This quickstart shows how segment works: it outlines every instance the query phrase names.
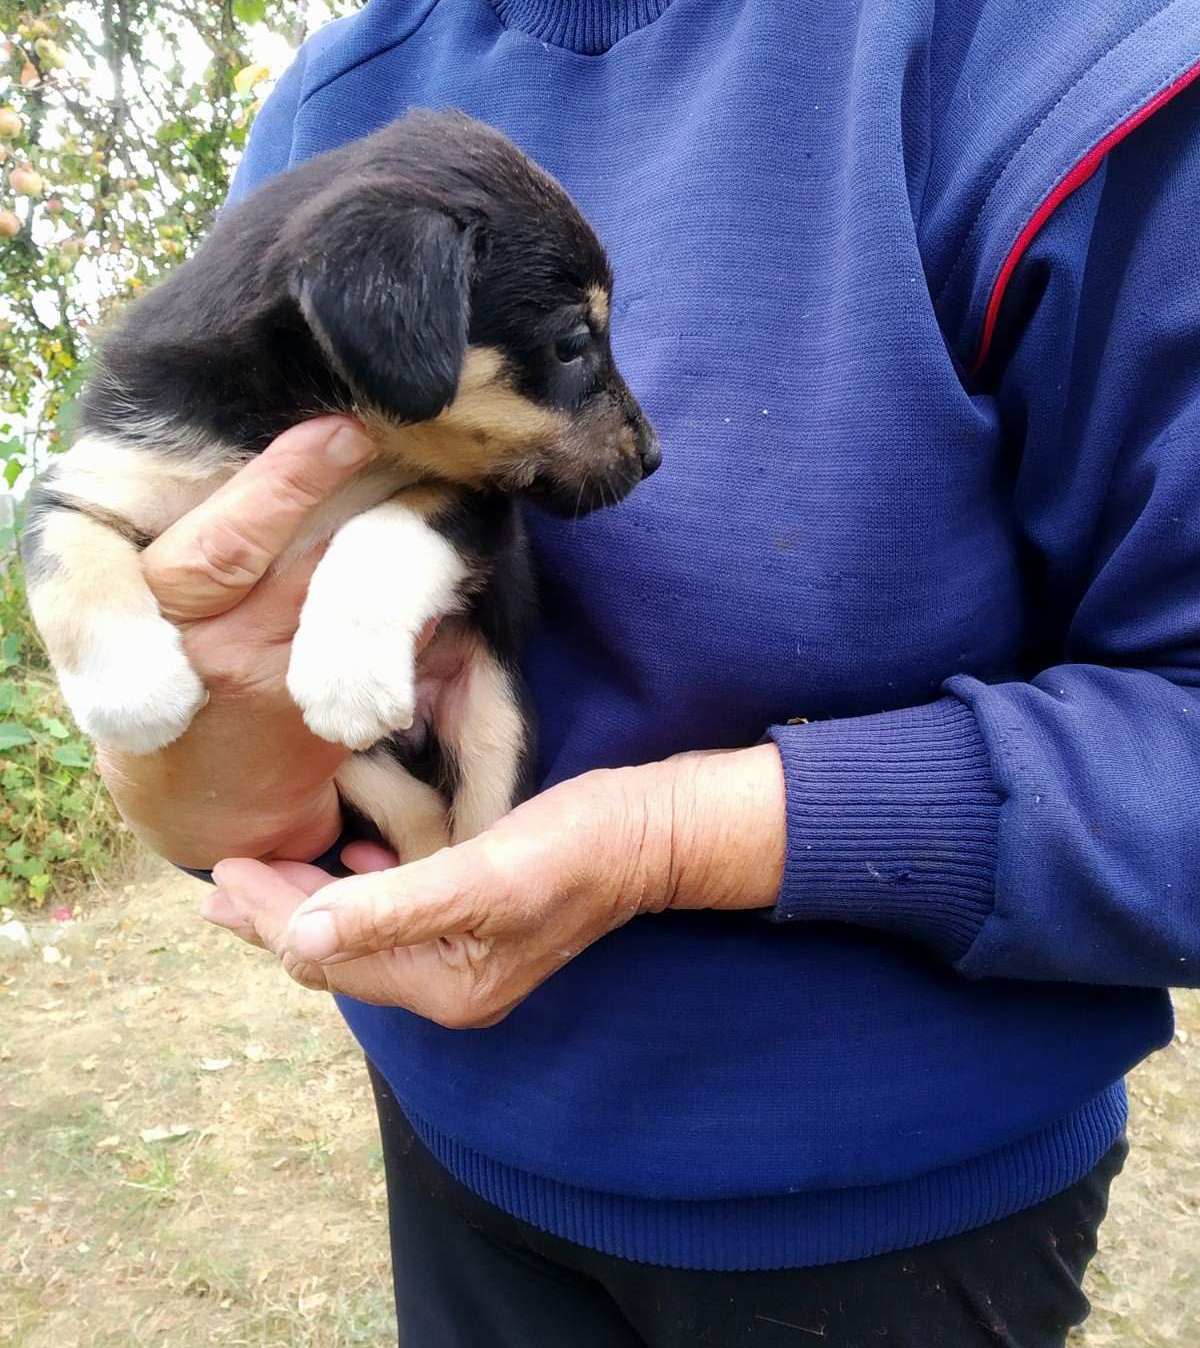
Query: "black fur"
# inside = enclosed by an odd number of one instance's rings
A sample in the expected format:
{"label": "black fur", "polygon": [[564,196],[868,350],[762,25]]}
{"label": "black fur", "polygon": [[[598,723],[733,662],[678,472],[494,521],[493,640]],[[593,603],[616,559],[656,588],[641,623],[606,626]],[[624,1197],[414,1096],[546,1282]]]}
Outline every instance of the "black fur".
{"label": "black fur", "polygon": [[607,331],[593,333],[594,347],[575,369],[553,359],[554,346],[582,324],[590,290],[611,290],[611,273],[603,249],[564,191],[496,132],[461,115],[414,113],[366,138],[321,155],[276,178],[221,217],[198,253],[137,303],[102,345],[98,372],[81,399],[79,430],[142,440],[160,450],[193,444],[198,431],[231,447],[255,452],[296,421],[319,413],[372,406],[401,423],[426,420],[452,401],[466,344],[486,345],[504,353],[520,391],[539,404],[572,410],[602,395],[623,412],[643,452],[653,454],[653,435],[612,363]]}
{"label": "black fur", "polygon": [[[474,245],[474,227],[464,228],[446,214],[424,207],[398,212],[387,191],[369,189],[343,207],[337,221],[338,234],[353,234],[362,240],[349,267],[337,251],[322,250],[301,258],[291,279],[292,291],[316,338],[348,385],[369,403],[400,422],[418,422],[434,417],[453,401],[468,340]],[[388,233],[377,233],[380,215],[390,212]]]}
{"label": "black fur", "polygon": [[402,767],[414,777],[441,792],[447,800],[452,800],[459,783],[459,773],[453,756],[440,741],[432,726],[420,726],[414,731],[390,735],[367,752],[373,755],[383,754]]}
{"label": "black fur", "polygon": [[[535,613],[534,584],[523,523],[515,498],[500,492],[465,492],[429,523],[469,562],[475,582],[463,617],[481,636],[508,673],[529,728],[519,777],[527,785],[532,763],[532,715],[519,670],[520,652]],[[459,768],[451,751],[438,740],[435,726],[419,725],[407,732],[390,736],[370,752],[385,754],[414,776],[452,799],[459,783]]]}
{"label": "black fur", "polygon": [[[454,404],[469,348],[484,348],[486,388],[457,434],[480,450],[452,463],[422,461],[418,476],[454,485],[449,504],[430,522],[468,562],[467,608],[452,621],[468,623],[511,677],[519,699],[518,657],[533,609],[533,583],[515,490],[562,512],[579,513],[615,501],[658,466],[658,449],[651,430],[612,360],[606,312],[613,280],[602,247],[563,189],[498,133],[459,114],[412,114],[369,137],[318,157],[270,181],[246,201],[224,213],[198,254],[136,304],[105,340],[80,404],[77,431],[168,454],[246,457],[299,421],[329,411],[358,414],[375,430],[427,422]],[[460,769],[430,723],[386,738],[366,752],[388,757],[453,800]],[[38,563],[39,511],[76,507],[47,480],[35,489],[26,555]],[[519,451],[484,424],[493,407],[520,442]],[[121,531],[140,548],[149,540]]]}
{"label": "black fur", "polygon": [[498,492],[471,492],[463,494],[448,510],[430,522],[462,555],[469,558],[482,581],[471,595],[468,616],[501,660],[515,666],[532,618],[534,606],[534,582],[527,549],[523,522],[514,497]]}

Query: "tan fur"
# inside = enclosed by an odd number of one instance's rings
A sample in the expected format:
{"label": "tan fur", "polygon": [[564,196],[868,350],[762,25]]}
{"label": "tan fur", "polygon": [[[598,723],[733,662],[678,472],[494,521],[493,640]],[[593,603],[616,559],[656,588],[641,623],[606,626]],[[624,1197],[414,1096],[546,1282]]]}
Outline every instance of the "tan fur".
{"label": "tan fur", "polygon": [[594,325],[598,331],[606,331],[610,318],[610,304],[608,294],[597,285],[588,290],[588,309]]}
{"label": "tan fur", "polygon": [[494,348],[470,347],[464,360],[458,392],[452,404],[434,419],[417,425],[399,426],[367,410],[362,419],[388,461],[404,464],[419,473],[472,486],[490,477],[520,475],[526,468],[531,475],[535,455],[562,440],[570,426],[566,415],[541,407],[515,390],[506,376],[504,359]]}
{"label": "tan fur", "polygon": [[436,790],[413,777],[398,764],[381,753],[370,755],[354,755],[339,769],[335,780],[342,798],[375,824],[396,849],[402,862],[410,862],[432,854],[450,843],[446,802]]}
{"label": "tan fur", "polygon": [[454,496],[453,488],[447,485],[429,484],[409,485],[414,475],[390,460],[375,464],[359,473],[335,494],[314,510],[308,518],[303,529],[279,559],[277,566],[282,569],[315,546],[323,544],[348,521],[390,500],[399,502],[424,519],[429,519],[447,506]]}
{"label": "tan fur", "polygon": [[521,759],[525,746],[525,727],[511,678],[476,634],[465,631],[461,639],[468,649],[459,687],[452,694],[454,706],[439,723],[439,737],[457,760],[460,784],[453,804],[452,838],[456,844],[485,831],[512,808],[516,795]]}
{"label": "tan fur", "polygon": [[195,456],[165,454],[100,436],[85,436],[55,463],[49,480],[54,490],[126,521],[141,533],[154,537],[204,500],[235,472],[240,463],[220,447]]}
{"label": "tan fur", "polygon": [[119,624],[125,620],[157,617],[158,609],[143,577],[136,547],[119,533],[90,517],[73,511],[59,510],[48,515],[43,524],[42,546],[55,560],[55,570],[45,575],[28,577],[29,605],[56,670],[76,675],[87,666],[98,624]]}
{"label": "tan fur", "polygon": [[446,485],[431,483],[425,483],[404,490],[396,494],[394,499],[408,510],[427,521],[431,520],[448,507],[456,498],[456,494],[452,488]]}
{"label": "tan fur", "polygon": [[49,511],[40,521],[42,553],[49,563],[28,576],[30,608],[45,641],[66,702],[82,730],[95,741],[134,753],[150,753],[182,735],[207,697],[203,684],[190,666],[179,630],[162,618],[143,576],[137,546],[105,523],[74,510]]}

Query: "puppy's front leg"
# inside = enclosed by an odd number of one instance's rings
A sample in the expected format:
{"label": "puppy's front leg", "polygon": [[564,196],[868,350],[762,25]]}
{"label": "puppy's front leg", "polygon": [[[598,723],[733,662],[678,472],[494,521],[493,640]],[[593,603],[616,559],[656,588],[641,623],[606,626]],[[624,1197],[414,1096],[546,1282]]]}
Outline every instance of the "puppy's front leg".
{"label": "puppy's front leg", "polygon": [[40,502],[36,488],[30,506],[31,527],[23,541],[28,597],[34,620],[45,642],[67,704],[82,730],[96,742],[133,754],[150,753],[179,738],[208,697],[202,683],[188,662],[179,631],[162,616],[142,574],[137,545],[104,520],[91,516],[85,508]]}
{"label": "puppy's front leg", "polygon": [[426,493],[412,493],[386,502],[349,520],[337,531],[313,576],[294,642],[287,684],[310,729],[322,738],[362,751],[390,732],[410,728],[414,715],[414,664],[417,639],[426,623],[457,609],[468,568],[452,545],[428,521],[434,507]]}

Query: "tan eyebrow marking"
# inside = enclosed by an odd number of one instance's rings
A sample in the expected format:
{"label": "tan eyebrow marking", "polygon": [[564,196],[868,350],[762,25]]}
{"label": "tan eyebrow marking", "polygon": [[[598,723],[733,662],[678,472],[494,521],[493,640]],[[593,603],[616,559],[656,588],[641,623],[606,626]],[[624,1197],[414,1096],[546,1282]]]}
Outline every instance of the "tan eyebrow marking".
{"label": "tan eyebrow marking", "polygon": [[588,310],[595,326],[602,331],[606,329],[609,323],[610,311],[609,298],[606,292],[599,286],[592,286],[588,292]]}

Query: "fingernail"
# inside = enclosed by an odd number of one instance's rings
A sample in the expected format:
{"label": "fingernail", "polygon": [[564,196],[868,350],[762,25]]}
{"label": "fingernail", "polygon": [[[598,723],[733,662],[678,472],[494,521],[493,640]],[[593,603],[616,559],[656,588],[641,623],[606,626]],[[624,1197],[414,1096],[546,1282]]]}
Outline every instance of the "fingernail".
{"label": "fingernail", "polygon": [[371,455],[373,448],[372,443],[362,431],[350,425],[342,425],[326,443],[326,453],[330,460],[339,466],[349,467],[366,461]]}
{"label": "fingernail", "polygon": [[287,946],[292,953],[302,959],[319,962],[336,952],[338,945],[336,926],[332,915],[326,911],[297,916],[289,925],[286,940]]}

